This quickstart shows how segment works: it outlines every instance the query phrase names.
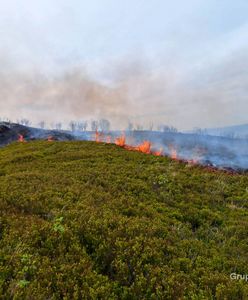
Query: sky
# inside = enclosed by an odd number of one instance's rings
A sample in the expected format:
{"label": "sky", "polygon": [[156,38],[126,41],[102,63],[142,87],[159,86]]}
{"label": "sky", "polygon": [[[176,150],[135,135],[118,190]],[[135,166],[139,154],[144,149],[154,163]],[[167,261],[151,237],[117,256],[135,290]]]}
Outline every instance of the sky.
{"label": "sky", "polygon": [[6,1],[0,0],[0,117],[15,120],[22,118],[29,118],[34,125],[43,120],[50,125],[57,122],[67,123],[71,120],[86,120],[108,118],[111,122],[113,128],[125,128],[128,122],[144,126],[164,124],[174,126],[181,130],[187,130],[197,127],[219,127],[247,123],[248,98],[248,0],[173,0],[134,1],[104,0],[72,0],[68,1],[62,0],[12,0]]}

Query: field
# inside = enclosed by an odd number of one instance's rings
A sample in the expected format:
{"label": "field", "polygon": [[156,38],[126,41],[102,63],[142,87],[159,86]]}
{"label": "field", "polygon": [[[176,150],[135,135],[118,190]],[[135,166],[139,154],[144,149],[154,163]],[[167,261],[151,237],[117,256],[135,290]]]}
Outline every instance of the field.
{"label": "field", "polygon": [[230,273],[248,274],[248,174],[231,174],[175,161],[165,157],[159,157],[126,150],[111,144],[88,142],[56,142],[36,141],[28,143],[14,143],[0,150],[0,299],[172,299],[204,300],[209,299],[248,299],[248,283],[243,280],[230,280]]}

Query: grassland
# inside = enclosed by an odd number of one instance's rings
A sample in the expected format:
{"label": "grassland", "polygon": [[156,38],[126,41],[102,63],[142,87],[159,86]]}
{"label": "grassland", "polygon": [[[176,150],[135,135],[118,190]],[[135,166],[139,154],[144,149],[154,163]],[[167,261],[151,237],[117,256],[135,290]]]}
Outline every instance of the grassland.
{"label": "grassland", "polygon": [[0,299],[181,299],[201,300],[210,299],[248,299],[248,282],[230,279],[230,273],[248,274],[248,176],[240,174],[231,175],[224,172],[208,170],[198,166],[192,166],[162,157],[157,157],[136,152],[127,151],[114,145],[89,142],[31,142],[23,144],[14,143],[0,150]]}

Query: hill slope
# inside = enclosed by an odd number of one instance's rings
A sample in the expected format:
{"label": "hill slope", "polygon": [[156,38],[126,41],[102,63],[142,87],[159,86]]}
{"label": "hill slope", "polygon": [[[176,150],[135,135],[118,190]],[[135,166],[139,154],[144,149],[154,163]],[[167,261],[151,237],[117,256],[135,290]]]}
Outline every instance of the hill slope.
{"label": "hill slope", "polygon": [[248,274],[248,238],[247,233],[248,221],[247,217],[248,175],[232,175],[219,171],[214,172],[197,166],[191,166],[171,160],[165,157],[157,157],[136,152],[127,151],[110,144],[87,142],[37,142],[12,144],[5,148],[0,149],[0,295],[5,299],[88,299],[247,299],[248,285],[245,281],[230,280],[230,273]]}
{"label": "hill slope", "polygon": [[11,143],[17,141],[21,134],[25,140],[47,140],[50,136],[54,140],[63,141],[74,140],[74,139],[73,135],[67,132],[55,130],[48,130],[36,128],[25,126],[19,124],[6,122],[0,122],[0,147]]}
{"label": "hill slope", "polygon": [[207,134],[219,136],[225,136],[244,137],[248,137],[248,124],[241,124],[243,125],[238,125],[230,126],[219,128],[207,128],[206,131]]}

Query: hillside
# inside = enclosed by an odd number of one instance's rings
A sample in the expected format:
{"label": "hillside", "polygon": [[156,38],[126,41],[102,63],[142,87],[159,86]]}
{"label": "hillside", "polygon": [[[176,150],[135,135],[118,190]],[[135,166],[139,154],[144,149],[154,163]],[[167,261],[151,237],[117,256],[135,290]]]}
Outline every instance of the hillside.
{"label": "hillside", "polygon": [[243,124],[241,125],[237,125],[224,127],[216,128],[207,128],[206,131],[207,134],[218,136],[227,136],[234,137],[247,138],[248,136],[248,124]]}
{"label": "hillside", "polygon": [[221,171],[217,171],[172,160],[166,157],[159,157],[126,150],[111,144],[75,141],[67,142],[55,142],[37,141],[26,143],[14,143],[0,150],[0,299],[172,299],[248,299],[248,283],[241,280],[230,280],[230,273],[248,274],[248,237],[247,233],[248,223],[248,175],[232,174]]}
{"label": "hillside", "polygon": [[247,154],[248,144],[248,139],[241,139],[218,136],[214,136],[197,134],[170,132],[164,132],[140,130],[128,131],[124,132],[120,131],[98,132],[96,138],[96,131],[77,131],[55,130],[48,130],[26,126],[14,123],[0,122],[0,148],[21,139],[25,141],[46,140],[66,141],[77,140],[89,140],[94,141],[97,139],[101,142],[110,142],[115,143],[117,139],[124,135],[126,144],[135,147],[139,146],[145,141],[149,141],[151,145],[151,150],[171,157],[176,155],[178,159],[189,161],[194,161],[202,165],[216,167],[220,169],[233,170],[242,172],[248,170],[248,158]]}
{"label": "hillside", "polygon": [[74,139],[73,135],[69,133],[64,131],[52,130],[48,130],[26,126],[14,123],[4,122],[0,122],[0,147],[11,143],[18,140],[21,136],[26,140],[30,141],[31,140],[46,140],[50,138],[54,140],[63,141],[74,140]]}

